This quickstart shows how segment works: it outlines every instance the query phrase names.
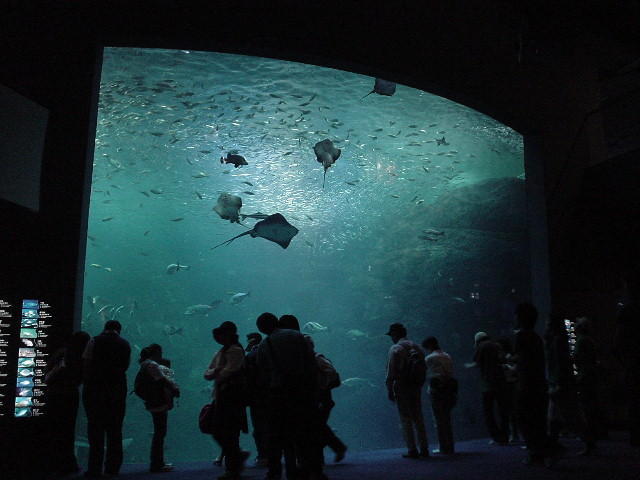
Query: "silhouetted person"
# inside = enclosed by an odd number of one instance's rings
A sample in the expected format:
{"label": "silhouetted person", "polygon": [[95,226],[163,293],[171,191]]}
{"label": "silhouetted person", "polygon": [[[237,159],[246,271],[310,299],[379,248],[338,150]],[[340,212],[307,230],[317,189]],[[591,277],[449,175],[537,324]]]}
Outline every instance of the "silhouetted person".
{"label": "silhouetted person", "polygon": [[590,454],[595,447],[598,430],[599,403],[598,398],[598,347],[589,330],[589,322],[584,318],[575,323],[576,340],[573,359],[576,369],[576,382],[578,393],[578,400],[585,424],[584,437],[586,447],[582,454]]}
{"label": "silhouetted person", "polygon": [[625,377],[628,396],[629,442],[634,446],[640,446],[640,330],[640,305],[637,298],[629,304],[624,306],[619,313],[614,352],[622,364],[625,371]]}
{"label": "silhouetted person", "polygon": [[248,403],[253,429],[253,435],[257,451],[255,462],[257,466],[265,467],[268,465],[267,444],[267,413],[266,390],[265,380],[258,369],[257,362],[257,349],[262,340],[262,334],[253,332],[247,335],[247,346],[245,349],[245,370],[247,382]]}
{"label": "silhouetted person", "polygon": [[432,453],[448,455],[454,453],[454,440],[451,421],[451,412],[457,400],[458,383],[454,377],[453,362],[449,354],[443,351],[440,347],[436,337],[428,337],[421,343],[427,354],[425,359],[427,370],[428,391],[430,396],[433,414],[439,439],[439,448]]}
{"label": "silhouetted person", "polygon": [[214,402],[213,425],[213,437],[220,446],[225,463],[226,471],[219,479],[238,480],[249,452],[241,452],[239,444],[240,431],[248,432],[245,404],[242,370],[244,359],[244,350],[238,342],[237,327],[233,322],[226,321],[212,331],[214,340],[223,347],[216,353],[204,375],[204,379],[215,381],[213,393]]}
{"label": "silhouetted person", "polygon": [[65,343],[64,347],[54,353],[48,363],[45,376],[45,383],[47,387],[47,396],[48,414],[51,424],[51,432],[50,436],[52,457],[52,471],[62,474],[77,473],[79,468],[75,454],[75,432],[77,413],[80,400],[79,386],[82,382],[82,355],[90,338],[88,333],[80,331],[72,334]]}
{"label": "silhouetted person", "polygon": [[308,342],[302,334],[295,330],[278,328],[278,319],[273,314],[266,312],[257,317],[257,328],[268,337],[259,344],[257,355],[258,366],[267,379],[269,469],[267,475],[268,479],[281,479],[282,468],[280,459],[285,446],[293,444],[300,463],[298,472],[294,465],[286,464],[288,478],[317,480],[326,478],[322,472],[321,440],[320,436],[321,424],[317,406],[317,366]]}
{"label": "silhouetted person", "polygon": [[[87,417],[88,440],[90,445],[89,452],[88,469],[84,476],[91,477],[99,477],[103,473],[113,475],[118,475],[123,460],[122,439],[122,426],[125,414],[127,389],[126,371],[130,362],[130,347],[128,342],[120,336],[121,324],[115,320],[110,320],[105,323],[104,331],[90,340],[83,354],[84,370],[83,402]],[[106,434],[106,459],[104,450]]]}
{"label": "silhouetted person", "polygon": [[515,334],[514,353],[518,373],[517,394],[516,402],[520,427],[528,450],[528,456],[524,463],[530,463],[540,461],[550,462],[553,454],[551,447],[551,442],[546,433],[547,423],[547,384],[545,376],[545,367],[544,346],[541,338],[534,330],[538,314],[537,309],[529,303],[521,303],[516,308],[516,317],[518,329]]}
{"label": "silhouetted person", "polygon": [[148,376],[150,386],[153,394],[145,403],[145,408],[151,413],[154,428],[151,446],[150,461],[150,472],[168,472],[173,470],[173,465],[164,463],[164,441],[167,431],[168,412],[173,408],[173,398],[180,395],[179,387],[168,372],[169,368],[162,363],[168,363],[162,356],[162,347],[157,344],[151,344],[140,351],[140,366],[141,372]]}
{"label": "silhouetted person", "polygon": [[593,447],[593,439],[586,436],[585,423],[579,408],[576,385],[567,331],[562,316],[555,314],[551,314],[547,323],[545,334],[545,350],[547,363],[549,403],[548,411],[549,431],[550,439],[553,445],[559,446],[558,441],[560,432],[564,426],[581,437],[586,445],[584,453],[590,452]]}
{"label": "silhouetted person", "polygon": [[509,338],[502,337],[495,341],[500,345],[504,358],[504,362],[502,365],[505,376],[506,384],[506,396],[508,399],[509,435],[508,439],[509,443],[515,443],[520,442],[519,430],[517,417],[516,402],[517,369],[515,363],[512,359],[513,353],[513,349],[512,344]]}
{"label": "silhouetted person", "polygon": [[294,315],[286,314],[280,317],[278,321],[278,329],[290,329],[300,331],[300,327],[298,319]]}
{"label": "silhouetted person", "polygon": [[[480,373],[483,411],[486,425],[492,439],[491,443],[503,445],[508,442],[509,422],[509,407],[511,402],[503,365],[505,361],[504,354],[499,344],[491,339],[485,332],[477,332],[474,338],[476,350],[474,356],[474,361],[464,365],[468,368],[479,367]],[[498,415],[498,422],[495,416],[496,410]]]}
{"label": "silhouetted person", "polygon": [[343,460],[347,451],[347,447],[331,428],[328,424],[331,411],[335,405],[332,396],[332,389],[336,387],[340,384],[339,376],[332,363],[328,358],[321,354],[316,352],[314,342],[310,336],[306,336],[309,343],[314,353],[318,370],[318,402],[321,424],[322,447],[329,447],[335,454],[334,461],[339,462]]}
{"label": "silhouetted person", "polygon": [[[401,323],[395,323],[390,326],[386,335],[390,336],[393,344],[389,351],[386,381],[389,401],[396,402],[400,418],[403,433],[408,452],[402,456],[408,458],[429,457],[429,450],[427,436],[423,416],[421,398],[421,390],[422,386],[417,379],[411,377],[409,370],[410,362],[410,356],[419,355],[422,360],[425,356],[423,351],[415,342],[408,340],[406,328]],[[417,439],[420,450],[416,447],[416,435]]]}

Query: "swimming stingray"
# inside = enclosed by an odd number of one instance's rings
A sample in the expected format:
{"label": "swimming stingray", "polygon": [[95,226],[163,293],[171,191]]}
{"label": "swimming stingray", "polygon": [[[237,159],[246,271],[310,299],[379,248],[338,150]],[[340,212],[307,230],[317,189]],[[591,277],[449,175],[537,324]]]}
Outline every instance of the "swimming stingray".
{"label": "swimming stingray", "polygon": [[242,201],[240,197],[226,193],[222,193],[218,198],[216,206],[212,208],[220,217],[233,223],[240,223],[239,215],[240,217],[239,211],[242,206]]}
{"label": "swimming stingray", "polygon": [[245,235],[249,235],[254,238],[261,237],[278,244],[286,250],[294,236],[298,233],[298,229],[287,222],[285,218],[279,212],[269,216],[264,220],[257,222],[252,229],[236,236],[211,248],[214,249],[220,246],[229,244],[234,240]]}
{"label": "swimming stingray", "polygon": [[340,156],[342,150],[334,147],[332,140],[326,139],[315,144],[314,148],[314,152],[316,156],[316,160],[320,163],[322,163],[324,168],[323,187],[325,182],[327,169],[333,165],[337,160]]}
{"label": "swimming stingray", "polygon": [[361,100],[373,93],[386,96],[391,96],[395,93],[396,87],[396,83],[377,78],[376,78],[373,90],[363,97]]}

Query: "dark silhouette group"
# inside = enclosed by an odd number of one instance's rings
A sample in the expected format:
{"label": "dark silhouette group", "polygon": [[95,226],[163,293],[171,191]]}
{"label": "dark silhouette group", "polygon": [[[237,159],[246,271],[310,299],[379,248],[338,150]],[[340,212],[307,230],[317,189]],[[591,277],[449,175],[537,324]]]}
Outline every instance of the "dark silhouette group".
{"label": "dark silhouette group", "polygon": [[[247,335],[246,348],[240,344],[236,325],[228,320],[212,330],[213,339],[220,347],[206,369],[203,378],[214,382],[212,400],[201,420],[222,450],[216,463],[226,468],[220,479],[238,479],[251,453],[240,449],[240,432],[249,432],[248,409],[257,453],[255,465],[267,468],[266,479],[310,480],[325,480],[323,448],[330,447],[339,463],[348,449],[327,423],[334,404],[331,391],[342,383],[330,359],[317,352],[312,338],[302,333],[295,315],[276,316],[266,311],[255,320],[258,331]],[[601,410],[598,401],[598,347],[586,318],[575,323],[575,338],[570,339],[563,316],[550,315],[543,338],[533,331],[539,314],[534,306],[525,302],[515,307],[516,329],[512,339],[493,340],[485,331],[474,336],[475,356],[466,366],[479,368],[482,408],[492,444],[505,445],[518,441],[521,434],[527,449],[526,463],[553,464],[564,449],[559,440],[562,432],[571,431],[585,443],[581,454],[592,454],[599,436]],[[86,412],[89,454],[86,478],[118,475],[123,461],[122,434],[131,350],[128,342],[120,336],[121,324],[113,319],[105,323],[104,331],[91,339],[85,332],[77,332],[49,359],[46,376],[53,440],[58,451],[50,468],[61,475],[80,471],[74,452],[75,426],[80,397],[79,385],[83,384],[82,401]],[[403,456],[412,459],[455,454],[451,414],[459,393],[451,356],[443,351],[436,337],[428,337],[419,345],[408,338],[405,326],[393,322],[386,333],[393,343],[388,354],[386,382],[388,399],[396,404],[407,450]],[[150,472],[159,473],[173,471],[173,465],[164,462],[164,440],[167,432],[168,414],[180,392],[169,360],[164,358],[161,345],[152,344],[141,350],[134,390],[152,416],[153,432],[150,449]],[[637,331],[638,310],[634,303],[622,310],[615,348],[626,371],[631,401],[639,398]],[[440,447],[430,452],[422,409],[422,391],[426,383]],[[630,408],[630,443],[638,445],[638,409]]]}

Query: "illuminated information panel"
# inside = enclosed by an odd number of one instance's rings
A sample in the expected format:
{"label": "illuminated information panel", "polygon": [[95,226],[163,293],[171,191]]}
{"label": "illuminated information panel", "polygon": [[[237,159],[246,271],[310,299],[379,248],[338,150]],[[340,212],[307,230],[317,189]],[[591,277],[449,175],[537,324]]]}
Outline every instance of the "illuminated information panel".
{"label": "illuminated information panel", "polygon": [[44,415],[45,397],[45,370],[49,354],[48,331],[52,324],[52,314],[50,305],[38,299],[28,299],[8,300],[0,298],[0,417],[14,416],[20,418]]}

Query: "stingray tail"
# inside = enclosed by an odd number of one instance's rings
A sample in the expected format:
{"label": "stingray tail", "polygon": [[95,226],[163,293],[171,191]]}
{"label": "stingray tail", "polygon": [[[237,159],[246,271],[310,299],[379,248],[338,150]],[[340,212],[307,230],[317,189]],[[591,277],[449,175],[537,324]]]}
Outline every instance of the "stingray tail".
{"label": "stingray tail", "polygon": [[323,190],[325,188],[326,174],[327,168],[325,168],[324,171],[323,182],[322,186]]}
{"label": "stingray tail", "polygon": [[240,234],[231,238],[231,239],[225,241],[213,247],[211,247],[212,250],[217,248],[223,245],[227,245],[231,243],[234,240],[245,235],[249,235],[251,231],[247,231]]}
{"label": "stingray tail", "polygon": [[362,100],[370,95],[376,91],[374,90],[371,91],[363,97],[360,99]]}

